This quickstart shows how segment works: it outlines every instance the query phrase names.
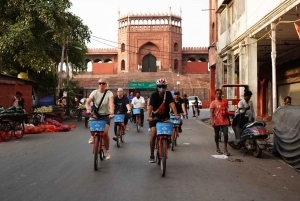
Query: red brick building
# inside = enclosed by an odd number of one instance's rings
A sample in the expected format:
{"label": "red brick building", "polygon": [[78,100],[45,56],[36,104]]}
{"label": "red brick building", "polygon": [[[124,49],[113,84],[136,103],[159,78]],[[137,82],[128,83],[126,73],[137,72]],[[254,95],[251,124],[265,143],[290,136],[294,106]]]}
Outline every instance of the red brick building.
{"label": "red brick building", "polygon": [[[134,90],[134,83],[153,82],[160,77],[164,77],[169,81],[169,90],[179,90],[190,95],[198,95],[203,101],[208,100],[209,77],[208,64],[208,48],[204,47],[182,47],[182,22],[181,15],[174,15],[169,9],[169,13],[161,14],[131,14],[124,16],[119,15],[118,26],[118,48],[97,49],[89,49],[86,55],[87,61],[92,63],[92,68],[91,72],[82,73],[75,77],[85,89],[92,89],[97,87],[97,80],[100,76],[108,78],[110,88],[122,87],[129,90]],[[150,90],[142,88],[138,90]]]}

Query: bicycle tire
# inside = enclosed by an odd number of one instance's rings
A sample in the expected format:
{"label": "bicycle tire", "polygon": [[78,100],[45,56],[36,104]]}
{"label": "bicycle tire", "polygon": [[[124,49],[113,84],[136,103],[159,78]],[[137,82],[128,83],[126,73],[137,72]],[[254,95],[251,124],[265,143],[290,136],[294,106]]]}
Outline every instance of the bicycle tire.
{"label": "bicycle tire", "polygon": [[160,164],[159,151],[157,151],[156,156],[156,161],[159,166]]}
{"label": "bicycle tire", "polygon": [[131,112],[129,115],[129,119],[131,123],[133,120],[133,116]]}
{"label": "bicycle tire", "polygon": [[161,167],[161,173],[162,177],[164,177],[166,172],[166,153],[167,139],[163,139],[162,142],[162,150],[161,163],[160,161],[161,165],[160,165]]}
{"label": "bicycle tire", "polygon": [[94,156],[94,170],[97,171],[98,169],[98,156],[99,152],[98,151],[99,147],[99,143],[100,139],[99,135],[96,135],[95,138],[95,142],[94,140],[95,145]]}
{"label": "bicycle tire", "polygon": [[0,134],[2,140],[5,141],[9,141],[11,139],[13,131],[12,126],[9,122],[3,122],[2,121],[0,130],[1,134],[0,132],[1,136]]}
{"label": "bicycle tire", "polygon": [[18,121],[14,122],[14,127],[13,125],[14,129],[14,136],[18,139],[22,138],[24,134],[25,131],[24,124],[22,121]]}
{"label": "bicycle tire", "polygon": [[77,110],[77,118],[78,122],[82,121],[82,111],[81,110]]}
{"label": "bicycle tire", "polygon": [[174,129],[172,139],[172,145],[170,146],[172,146],[171,150],[174,151],[175,144],[176,136],[177,129],[175,127]]}
{"label": "bicycle tire", "polygon": [[103,149],[104,145],[104,141],[102,137],[100,137],[100,144],[101,144],[99,156],[101,161],[103,161],[105,158],[104,150]]}
{"label": "bicycle tire", "polygon": [[121,135],[120,137],[121,133],[120,125],[117,125],[117,141],[116,139],[117,143],[117,144],[118,149],[121,145]]}

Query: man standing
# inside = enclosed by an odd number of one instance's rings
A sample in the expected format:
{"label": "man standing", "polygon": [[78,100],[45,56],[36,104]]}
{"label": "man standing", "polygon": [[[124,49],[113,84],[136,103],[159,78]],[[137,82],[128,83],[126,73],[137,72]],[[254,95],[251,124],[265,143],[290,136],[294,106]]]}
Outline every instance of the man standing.
{"label": "man standing", "polygon": [[[125,128],[126,132],[127,131],[129,130],[128,123],[128,113],[132,112],[131,111],[128,99],[124,96],[124,92],[122,88],[118,88],[117,92],[117,96],[114,97],[114,103],[115,109],[114,113],[117,114],[124,114],[125,116],[124,122]],[[113,140],[116,140],[116,133],[117,125],[116,123],[114,128],[115,132],[115,137],[114,135]]]}
{"label": "man standing", "polygon": [[212,101],[210,105],[210,117],[211,125],[213,126],[215,135],[216,153],[221,154],[223,154],[219,147],[219,139],[220,131],[222,131],[224,135],[224,155],[229,156],[230,154],[227,149],[228,135],[228,126],[230,126],[231,125],[230,120],[228,114],[228,107],[224,98],[222,101],[222,90],[220,89],[216,89],[215,93],[216,97],[216,100]]}
{"label": "man standing", "polygon": [[184,104],[185,104],[186,111],[186,115],[185,118],[188,119],[188,114],[189,106],[189,102],[187,98],[187,96],[185,93],[183,96],[183,100],[182,98]]}
{"label": "man standing", "polygon": [[[133,98],[131,103],[133,108],[139,108],[141,109],[140,112],[141,125],[143,128],[144,118],[144,110],[146,103],[143,97],[140,96],[140,92],[138,92],[140,91],[136,92],[136,97]],[[133,115],[133,118],[136,119],[136,115]]]}
{"label": "man standing", "polygon": [[250,100],[252,95],[252,92],[248,90],[245,90],[244,93],[244,99],[240,100],[238,104],[238,109],[241,109],[239,108],[245,109],[245,117],[248,117],[248,122],[253,122],[254,120],[254,115],[253,102]]}

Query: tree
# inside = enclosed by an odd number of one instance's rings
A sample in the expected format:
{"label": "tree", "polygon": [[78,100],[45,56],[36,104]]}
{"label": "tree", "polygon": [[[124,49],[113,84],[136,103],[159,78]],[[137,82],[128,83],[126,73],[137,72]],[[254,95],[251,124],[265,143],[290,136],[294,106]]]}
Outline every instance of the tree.
{"label": "tree", "polygon": [[[1,70],[11,75],[15,75],[21,72],[27,72],[34,77],[41,77],[45,74],[53,74],[53,70],[53,65],[57,67],[60,61],[61,57],[62,46],[68,42],[72,46],[79,47],[83,50],[72,50],[72,61],[77,71],[86,70],[84,55],[88,51],[85,42],[89,42],[91,33],[86,25],[83,24],[81,19],[67,10],[72,6],[69,0],[54,0],[50,1],[44,0],[1,0],[0,15],[0,64]],[[53,82],[57,82],[57,77],[54,72]]]}

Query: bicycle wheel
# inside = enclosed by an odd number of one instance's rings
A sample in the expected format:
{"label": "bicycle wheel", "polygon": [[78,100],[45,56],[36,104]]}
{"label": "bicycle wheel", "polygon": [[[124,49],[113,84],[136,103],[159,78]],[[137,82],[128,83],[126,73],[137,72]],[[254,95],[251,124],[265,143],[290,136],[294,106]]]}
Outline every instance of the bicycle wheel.
{"label": "bicycle wheel", "polygon": [[159,166],[160,164],[159,151],[157,140],[158,140],[156,137],[156,150],[157,148],[156,157],[156,161]]}
{"label": "bicycle wheel", "polygon": [[100,160],[104,160],[105,159],[104,148],[104,142],[103,137],[100,137],[100,145],[101,143],[100,151],[99,156],[100,154]]}
{"label": "bicycle wheel", "polygon": [[160,165],[161,165],[161,173],[162,177],[164,177],[166,172],[166,153],[167,139],[163,139],[162,142],[162,148],[161,146],[162,150],[162,153]]}
{"label": "bicycle wheel", "polygon": [[11,124],[8,122],[2,122],[1,125],[1,130],[0,128],[1,135],[1,139],[4,141],[9,141],[11,138],[13,133],[13,129]]}
{"label": "bicycle wheel", "polygon": [[81,121],[82,121],[82,111],[81,110],[77,110],[77,118],[78,122]]}
{"label": "bicycle wheel", "polygon": [[140,120],[139,115],[136,115],[136,120],[137,132],[141,131],[140,130]]}
{"label": "bicycle wheel", "polygon": [[41,115],[40,114],[37,114],[33,115],[33,124],[36,126],[40,124],[41,124]]}
{"label": "bicycle wheel", "polygon": [[98,169],[98,153],[99,153],[98,151],[99,147],[99,143],[100,139],[99,135],[96,135],[95,138],[95,142],[94,140],[95,145],[94,156],[94,170],[97,171]]}
{"label": "bicycle wheel", "polygon": [[176,137],[175,139],[176,134],[176,130],[174,129],[172,138],[171,141],[172,139],[171,150],[174,151],[175,143],[175,141]]}
{"label": "bicycle wheel", "polygon": [[129,119],[131,123],[133,120],[133,116],[131,112],[129,115]]}
{"label": "bicycle wheel", "polygon": [[120,147],[121,145],[121,138],[122,132],[121,134],[122,130],[120,128],[122,127],[119,125],[117,125],[117,147]]}
{"label": "bicycle wheel", "polygon": [[13,123],[14,127],[14,136],[18,139],[22,138],[24,134],[25,131],[24,124],[22,121],[17,121]]}

